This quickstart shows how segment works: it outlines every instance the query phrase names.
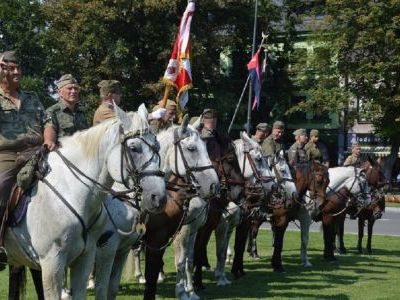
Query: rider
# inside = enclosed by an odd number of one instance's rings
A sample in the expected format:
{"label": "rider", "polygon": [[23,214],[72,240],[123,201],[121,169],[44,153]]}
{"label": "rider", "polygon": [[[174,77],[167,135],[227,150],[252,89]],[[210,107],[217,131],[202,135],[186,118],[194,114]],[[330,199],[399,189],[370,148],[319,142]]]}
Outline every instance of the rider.
{"label": "rider", "polygon": [[[6,51],[0,55],[0,212],[1,232],[5,229],[3,226],[3,218],[12,187],[15,183],[17,173],[23,163],[25,163],[29,157],[25,157],[24,153],[29,151],[34,147],[41,145],[43,141],[42,133],[44,108],[37,95],[33,93],[20,90],[21,71],[20,60],[14,51]],[[7,259],[5,253],[4,248],[0,247],[0,270],[4,269]],[[18,165],[16,161],[18,155]]]}
{"label": "rider", "polygon": [[293,167],[298,163],[302,163],[307,162],[309,161],[309,157],[305,149],[305,145],[307,141],[307,133],[305,129],[298,129],[293,132],[293,134],[295,137],[295,143],[289,148],[288,153],[289,164]]}
{"label": "rider", "polygon": [[279,151],[284,150],[284,147],[282,139],[284,131],[284,123],[281,121],[274,121],[272,129],[272,133],[263,141],[262,146],[263,156],[268,157],[275,156]]}
{"label": "rider", "polygon": [[317,144],[319,139],[319,132],[317,129],[313,129],[310,131],[310,135],[309,142],[304,146],[304,150],[308,153],[307,154],[310,159],[311,160],[315,160],[321,162],[322,162],[322,154]]}
{"label": "rider", "polygon": [[254,135],[253,134],[252,139],[258,143],[261,146],[263,142],[268,136],[270,132],[270,131],[269,127],[267,123],[259,123],[256,127],[256,131]]}
{"label": "rider", "polygon": [[45,124],[44,135],[45,143],[51,151],[55,149],[60,137],[69,136],[73,134],[77,131],[87,129],[88,125],[85,113],[82,109],[79,100],[80,87],[76,79],[70,74],[65,74],[57,81],[57,85],[59,97],[59,101],[55,104],[47,109],[44,124]]}
{"label": "rider", "polygon": [[162,105],[163,100],[159,101],[158,105],[157,105],[153,108],[152,115],[154,115],[154,117],[150,122],[150,126],[151,126],[154,133],[157,134],[160,130],[165,130],[172,126],[176,115],[176,102],[172,100],[168,99],[165,106],[166,111],[161,114],[163,115],[158,118],[157,112],[161,110],[160,109]]}
{"label": "rider", "polygon": [[343,166],[350,166],[361,167],[362,162],[361,157],[361,146],[358,142],[352,144],[352,154],[346,158],[345,163],[344,161]]}

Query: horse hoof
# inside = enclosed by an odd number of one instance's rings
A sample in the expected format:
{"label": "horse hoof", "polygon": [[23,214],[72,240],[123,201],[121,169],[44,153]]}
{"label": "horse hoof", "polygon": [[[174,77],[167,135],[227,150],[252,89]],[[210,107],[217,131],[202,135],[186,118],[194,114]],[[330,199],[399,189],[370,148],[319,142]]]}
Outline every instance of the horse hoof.
{"label": "horse hoof", "polygon": [[308,261],[304,262],[303,262],[302,266],[303,264],[303,267],[308,268],[310,268],[314,266]]}
{"label": "horse hoof", "polygon": [[201,298],[194,292],[190,292],[189,300],[200,300]]}
{"label": "horse hoof", "polygon": [[69,290],[65,288],[63,288],[62,291],[61,296],[61,300],[68,300],[72,299],[71,294]]}
{"label": "horse hoof", "polygon": [[282,267],[278,267],[280,268],[274,268],[273,272],[276,274],[286,274],[286,272],[284,268]]}
{"label": "horse hoof", "polygon": [[166,277],[164,273],[160,272],[157,280],[157,283],[162,283],[164,282]]}
{"label": "horse hoof", "polygon": [[87,290],[93,290],[95,287],[95,281],[91,278],[90,278],[87,284]]}

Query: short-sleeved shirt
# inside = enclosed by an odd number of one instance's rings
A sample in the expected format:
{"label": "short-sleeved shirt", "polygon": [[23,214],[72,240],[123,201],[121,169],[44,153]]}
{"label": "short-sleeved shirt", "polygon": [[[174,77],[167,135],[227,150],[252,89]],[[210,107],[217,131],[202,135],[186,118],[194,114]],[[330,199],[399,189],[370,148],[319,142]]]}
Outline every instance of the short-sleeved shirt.
{"label": "short-sleeved shirt", "polygon": [[360,167],[362,163],[361,158],[356,156],[352,154],[353,155],[348,156],[343,164],[343,166],[351,166]]}
{"label": "short-sleeved shirt", "polygon": [[88,125],[85,113],[81,108],[78,102],[76,105],[73,112],[61,101],[50,107],[46,110],[45,122],[44,127],[49,127],[50,126],[54,128],[56,132],[57,140],[60,138],[71,135],[78,131],[83,130],[88,128]]}
{"label": "short-sleeved shirt", "polygon": [[18,109],[11,100],[4,93],[0,88],[0,151],[21,151],[33,145],[40,145],[43,141],[43,125],[44,109],[42,104],[35,93],[19,91],[20,108]]}
{"label": "short-sleeved shirt", "polygon": [[113,118],[115,117],[115,113],[113,107],[113,105],[109,103],[102,103],[97,109],[94,115],[93,120],[93,126],[98,124],[108,119]]}
{"label": "short-sleeved shirt", "polygon": [[266,156],[275,156],[279,151],[284,150],[284,148],[283,143],[279,140],[275,140],[272,135],[270,135],[263,141],[262,146],[263,155]]}
{"label": "short-sleeved shirt", "polygon": [[310,159],[311,160],[315,160],[322,161],[322,155],[316,144],[313,142],[309,141],[304,147],[304,149],[307,153],[307,154]]}
{"label": "short-sleeved shirt", "polygon": [[289,164],[292,166],[293,166],[298,163],[304,163],[309,161],[309,157],[306,151],[303,146],[296,142],[289,148],[288,153]]}

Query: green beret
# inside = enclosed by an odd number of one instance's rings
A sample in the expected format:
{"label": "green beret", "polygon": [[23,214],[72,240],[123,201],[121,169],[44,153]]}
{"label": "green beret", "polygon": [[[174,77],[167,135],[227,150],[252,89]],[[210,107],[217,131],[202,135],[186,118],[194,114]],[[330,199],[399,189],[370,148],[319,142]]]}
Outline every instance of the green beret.
{"label": "green beret", "polygon": [[282,129],[284,129],[285,126],[283,122],[281,121],[275,121],[273,124],[273,128]]}
{"label": "green beret", "polygon": [[267,123],[259,123],[256,127],[257,130],[265,131],[269,131],[269,128]]}
{"label": "green beret", "polygon": [[217,114],[215,109],[213,109],[207,108],[206,110],[205,108],[202,114],[202,118],[205,119],[212,119],[217,118]]}
{"label": "green beret", "polygon": [[121,84],[119,81],[115,80],[101,80],[103,81],[99,82],[97,86],[99,87],[100,91],[100,96],[103,97],[104,97],[111,93],[120,94],[122,89]]}
{"label": "green beret", "polygon": [[11,62],[16,64],[20,64],[20,61],[15,51],[6,51],[1,54],[2,61],[7,62]]}
{"label": "green beret", "polygon": [[60,77],[60,79],[55,83],[57,84],[57,88],[60,89],[66,85],[71,84],[78,84],[78,81],[70,74],[65,74]]}
{"label": "green beret", "polygon": [[316,129],[311,129],[310,134],[310,136],[314,136],[318,137],[319,135],[319,131]]}
{"label": "green beret", "polygon": [[298,129],[294,131],[293,134],[294,135],[296,136],[307,135],[307,133],[305,129]]}

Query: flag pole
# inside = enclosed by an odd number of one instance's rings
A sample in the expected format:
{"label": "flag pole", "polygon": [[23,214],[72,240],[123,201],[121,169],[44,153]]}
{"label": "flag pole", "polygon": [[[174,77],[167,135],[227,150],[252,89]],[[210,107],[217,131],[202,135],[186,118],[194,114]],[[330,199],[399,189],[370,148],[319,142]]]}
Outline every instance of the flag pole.
{"label": "flag pole", "polygon": [[[253,27],[253,34],[252,49],[252,53],[251,57],[253,57],[255,52],[256,35],[257,27],[258,4],[258,0],[255,0],[254,20]],[[252,85],[250,82],[249,88],[249,92],[247,110],[247,117],[246,130],[249,135],[250,133],[251,113],[251,109],[252,91]]]}

